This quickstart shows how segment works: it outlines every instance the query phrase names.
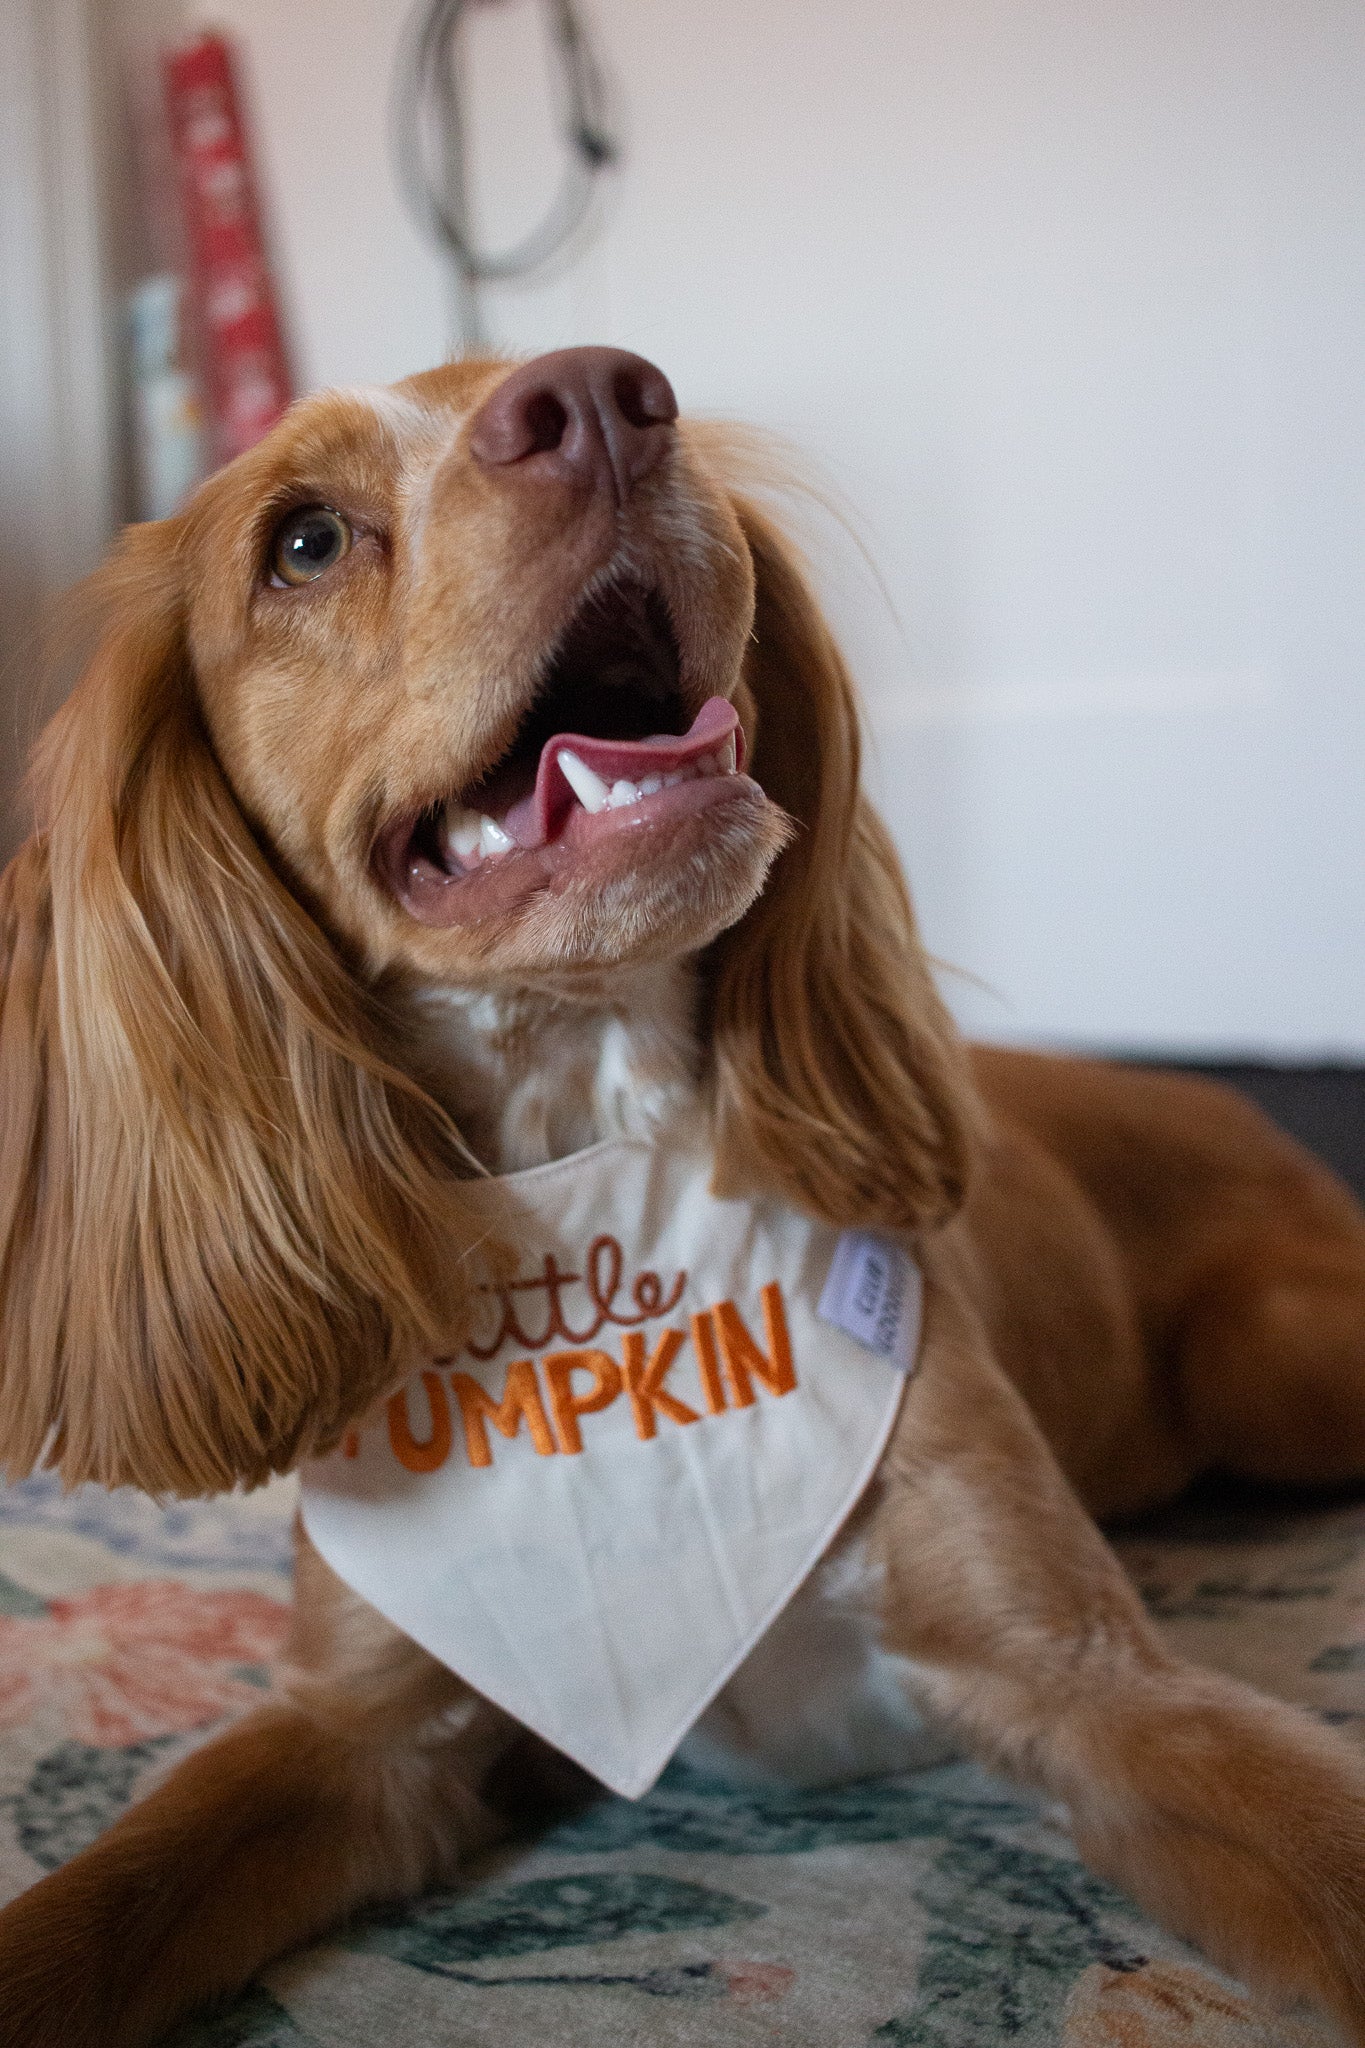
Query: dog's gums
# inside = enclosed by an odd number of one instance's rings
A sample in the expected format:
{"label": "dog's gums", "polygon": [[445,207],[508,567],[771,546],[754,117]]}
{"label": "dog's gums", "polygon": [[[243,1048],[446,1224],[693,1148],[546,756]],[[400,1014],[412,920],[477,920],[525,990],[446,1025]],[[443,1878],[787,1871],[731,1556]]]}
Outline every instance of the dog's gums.
{"label": "dog's gums", "polygon": [[590,814],[632,806],[686,781],[736,775],[742,742],[735,711],[724,699],[710,698],[681,739],[660,732],[634,742],[588,733],[561,733],[544,744],[533,793],[507,809],[498,821],[457,799],[446,805],[440,821],[440,841],[452,873],[468,871],[482,856],[544,845],[558,834],[576,804]]}

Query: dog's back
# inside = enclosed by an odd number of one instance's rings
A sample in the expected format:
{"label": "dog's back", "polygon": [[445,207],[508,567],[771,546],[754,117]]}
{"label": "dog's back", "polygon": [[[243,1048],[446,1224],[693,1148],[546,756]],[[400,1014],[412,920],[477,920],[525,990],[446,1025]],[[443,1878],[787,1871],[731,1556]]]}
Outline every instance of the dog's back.
{"label": "dog's back", "polygon": [[[1234,1090],[1204,1080],[1095,1061],[980,1047],[972,1052],[975,1076],[992,1116],[996,1172],[980,1177],[974,1202],[977,1230],[994,1265],[1008,1268],[1012,1326],[996,1334],[1051,1438],[1064,1450],[1072,1429],[1087,1454],[1081,1489],[1100,1513],[1146,1506],[1211,1463],[1252,1478],[1287,1484],[1321,1484],[1358,1475],[1364,1450],[1358,1392],[1365,1373],[1365,1211],[1332,1172]],[[1045,1272],[1054,1299],[1059,1281],[1049,1254],[1047,1218],[1079,1198],[1102,1229],[1102,1249],[1091,1237],[1085,1278],[1070,1283],[1112,1296],[1117,1279],[1133,1344],[1115,1338],[1107,1374],[1093,1352],[1072,1344],[1070,1373],[1052,1372],[1045,1387],[1029,1371],[1032,1344],[1020,1341],[1019,1304]],[[1011,1205],[1010,1193],[1049,1174],[1051,1200]],[[1078,1246],[1073,1217],[1063,1242],[1074,1259]]]}

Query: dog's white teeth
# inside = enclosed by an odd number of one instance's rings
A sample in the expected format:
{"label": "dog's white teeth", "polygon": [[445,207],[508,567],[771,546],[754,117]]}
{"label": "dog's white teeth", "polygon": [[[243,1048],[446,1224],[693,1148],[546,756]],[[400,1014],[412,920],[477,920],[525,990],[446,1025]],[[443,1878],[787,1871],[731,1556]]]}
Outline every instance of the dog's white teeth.
{"label": "dog's white teeth", "polygon": [[468,860],[480,851],[481,820],[479,815],[456,805],[449,805],[446,810],[444,820],[444,838],[447,851],[462,861]]}
{"label": "dog's white teeth", "polygon": [[561,749],[558,755],[559,764],[571,788],[584,808],[591,813],[599,812],[608,805],[610,792],[607,783],[585,762],[571,750]]}
{"label": "dog's white teeth", "polygon": [[466,869],[476,865],[486,857],[503,854],[513,849],[515,842],[495,819],[453,803],[446,807],[443,823],[443,837],[446,854]]}
{"label": "dog's white teeth", "polygon": [[585,810],[596,813],[608,808],[623,808],[688,780],[735,773],[737,757],[735,741],[732,735],[715,752],[663,774],[648,774],[638,784],[622,777],[609,784],[572,750],[560,749],[558,760],[567,782]]}

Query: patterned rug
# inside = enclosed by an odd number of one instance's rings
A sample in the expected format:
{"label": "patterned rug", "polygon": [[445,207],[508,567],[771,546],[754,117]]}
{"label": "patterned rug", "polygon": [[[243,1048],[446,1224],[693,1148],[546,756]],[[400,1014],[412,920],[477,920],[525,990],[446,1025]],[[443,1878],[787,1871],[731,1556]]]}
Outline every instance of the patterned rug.
{"label": "patterned rug", "polygon": [[[742,1792],[675,1767],[642,1803],[609,1799],[480,1868],[462,1888],[359,1923],[277,1966],[231,2010],[180,2032],[174,2048],[527,2048],[741,2048],[780,2041],[787,2048],[1055,2048],[1326,2048],[1331,2036],[1306,2021],[1275,2019],[1081,1868],[1053,1817],[973,1767],[960,1764],[818,1793]],[[292,1488],[161,1511],[140,1496],[83,1490],[67,1497],[44,1477],[0,1493],[0,1901],[86,1845],[166,1765],[267,1690],[286,1623]],[[1152,1609],[1179,1648],[1347,1724],[1365,1719],[1365,1504],[1299,1512],[1186,1507],[1120,1546]]]}

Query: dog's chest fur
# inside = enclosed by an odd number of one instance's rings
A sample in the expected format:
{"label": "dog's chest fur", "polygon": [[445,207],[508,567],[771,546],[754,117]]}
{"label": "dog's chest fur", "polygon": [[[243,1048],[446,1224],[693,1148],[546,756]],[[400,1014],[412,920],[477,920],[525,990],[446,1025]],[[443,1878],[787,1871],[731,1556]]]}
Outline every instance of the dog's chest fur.
{"label": "dog's chest fur", "polygon": [[652,1137],[695,1091],[699,1066],[695,978],[686,967],[664,966],[624,973],[584,987],[508,994],[448,989],[429,989],[420,1000],[423,1065],[480,1164],[496,1174],[547,1164],[609,1137]]}
{"label": "dog's chest fur", "polygon": [[[613,1137],[653,1138],[695,1094],[701,1066],[695,975],[686,966],[662,966],[604,978],[598,987],[503,994],[446,989],[428,990],[420,1005],[423,1075],[439,1091],[480,1164],[497,1174],[538,1166]],[[878,1645],[876,1579],[860,1537],[839,1539],[685,1741],[682,1754],[695,1766],[750,1778],[815,1783],[922,1765],[948,1753],[909,1702],[912,1669]]]}

